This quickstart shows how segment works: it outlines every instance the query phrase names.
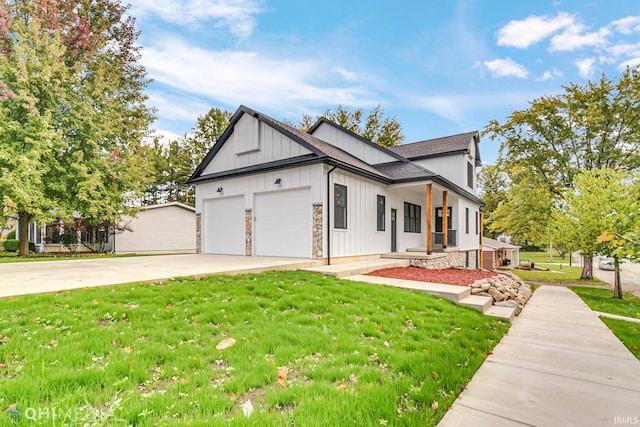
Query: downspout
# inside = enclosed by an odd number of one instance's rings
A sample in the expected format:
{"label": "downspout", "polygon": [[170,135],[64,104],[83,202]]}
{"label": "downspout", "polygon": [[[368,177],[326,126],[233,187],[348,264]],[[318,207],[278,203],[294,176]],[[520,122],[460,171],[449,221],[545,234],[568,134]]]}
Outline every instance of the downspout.
{"label": "downspout", "polygon": [[331,265],[331,223],[330,225],[331,219],[331,210],[330,205],[331,200],[330,193],[331,195],[330,188],[330,176],[333,171],[339,167],[337,163],[327,172],[327,260],[328,264],[326,265]]}

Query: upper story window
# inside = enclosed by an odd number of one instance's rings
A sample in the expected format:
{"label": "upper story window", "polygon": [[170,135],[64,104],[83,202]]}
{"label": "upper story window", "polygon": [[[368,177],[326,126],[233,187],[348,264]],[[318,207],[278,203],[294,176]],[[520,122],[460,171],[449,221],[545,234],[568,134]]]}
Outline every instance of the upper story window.
{"label": "upper story window", "polygon": [[421,233],[421,206],[412,204],[404,201],[404,231],[407,232]]}
{"label": "upper story window", "polygon": [[334,184],[334,228],[341,229],[347,229],[347,187],[339,184]]}
{"label": "upper story window", "polygon": [[474,187],[474,167],[472,163],[468,161],[467,170],[467,183],[469,187],[469,188],[473,189]]}
{"label": "upper story window", "polygon": [[378,195],[377,196],[377,231],[385,231],[385,211],[386,201],[384,196]]}

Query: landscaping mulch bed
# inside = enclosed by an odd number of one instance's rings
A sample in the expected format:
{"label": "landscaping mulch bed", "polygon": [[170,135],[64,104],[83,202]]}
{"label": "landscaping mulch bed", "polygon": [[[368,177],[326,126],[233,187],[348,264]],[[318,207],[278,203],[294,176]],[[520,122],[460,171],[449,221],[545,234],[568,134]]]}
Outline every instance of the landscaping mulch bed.
{"label": "landscaping mulch bed", "polygon": [[462,286],[469,286],[476,280],[493,277],[500,273],[495,272],[472,270],[450,269],[431,270],[419,267],[398,267],[379,270],[367,274],[373,276],[419,281],[435,283],[448,284]]}

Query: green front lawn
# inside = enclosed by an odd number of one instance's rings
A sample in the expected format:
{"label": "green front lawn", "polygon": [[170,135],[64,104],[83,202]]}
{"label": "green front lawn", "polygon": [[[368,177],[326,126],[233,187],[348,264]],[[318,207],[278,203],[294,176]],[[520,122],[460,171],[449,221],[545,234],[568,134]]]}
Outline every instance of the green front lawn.
{"label": "green front lawn", "polygon": [[17,257],[17,253],[13,252],[0,251],[0,264],[4,263],[25,262],[50,261],[70,260],[87,259],[114,258],[140,256],[153,256],[155,255],[143,254],[145,255],[131,254],[120,255],[112,254],[53,254],[55,253],[47,254],[32,254],[28,257],[24,258]]}
{"label": "green front lawn", "polygon": [[[274,272],[260,275],[236,276],[214,276],[198,279],[178,279],[159,284],[134,284],[1,299],[0,313],[0,417],[38,415],[37,425],[115,424],[119,422],[142,426],[169,425],[436,425],[508,328],[508,324],[433,296],[389,287],[345,281],[306,272]],[[216,346],[231,337],[236,344],[219,351]],[[254,411],[247,421],[243,412],[250,400]],[[52,407],[64,418],[51,419]]]}
{"label": "green front lawn", "polygon": [[539,267],[549,269],[549,271],[525,270],[516,269],[510,270],[516,275],[526,281],[545,282],[557,283],[576,284],[595,285],[608,286],[606,282],[596,278],[592,280],[584,280],[579,278],[581,274],[582,267],[569,266],[553,264],[536,263],[536,267]]}
{"label": "green front lawn", "polygon": [[519,256],[520,260],[528,260],[535,263],[569,263],[569,254],[567,254],[563,257],[560,257],[554,250],[552,261],[550,257],[548,250],[547,252],[520,252]]}
{"label": "green front lawn", "polygon": [[[623,293],[623,299],[613,299],[613,290],[605,289],[598,289],[579,287],[571,287],[570,289],[577,293],[592,310],[607,313],[638,319],[640,319],[640,298],[631,293],[627,292]],[[640,323],[601,317],[603,321],[639,360],[640,358]]]}

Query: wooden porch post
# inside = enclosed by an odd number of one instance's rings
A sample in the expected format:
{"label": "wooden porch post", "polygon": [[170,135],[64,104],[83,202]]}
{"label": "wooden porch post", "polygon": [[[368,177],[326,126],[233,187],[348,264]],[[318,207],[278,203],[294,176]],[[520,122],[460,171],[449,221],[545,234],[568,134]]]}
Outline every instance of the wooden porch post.
{"label": "wooden porch post", "polygon": [[428,183],[426,186],[426,228],[425,232],[426,238],[426,246],[427,254],[431,254],[432,250],[432,224],[433,218],[432,195],[432,184]]}
{"label": "wooden porch post", "polygon": [[446,249],[448,245],[448,191],[444,190],[443,192],[442,207],[443,216],[442,220],[443,240],[443,249]]}

